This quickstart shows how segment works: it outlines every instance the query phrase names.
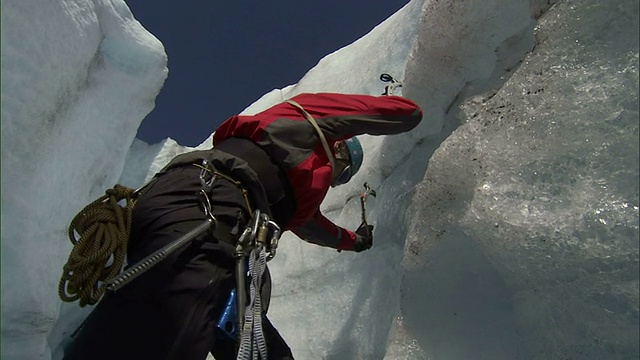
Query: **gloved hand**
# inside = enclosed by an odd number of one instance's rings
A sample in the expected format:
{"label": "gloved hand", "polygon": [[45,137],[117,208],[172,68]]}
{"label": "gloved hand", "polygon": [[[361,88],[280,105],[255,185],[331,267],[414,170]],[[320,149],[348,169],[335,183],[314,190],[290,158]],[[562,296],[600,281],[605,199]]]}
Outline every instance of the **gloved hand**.
{"label": "gloved hand", "polygon": [[355,232],[356,236],[356,240],[354,248],[354,252],[360,252],[371,248],[373,241],[373,231],[374,225],[367,225],[363,222]]}

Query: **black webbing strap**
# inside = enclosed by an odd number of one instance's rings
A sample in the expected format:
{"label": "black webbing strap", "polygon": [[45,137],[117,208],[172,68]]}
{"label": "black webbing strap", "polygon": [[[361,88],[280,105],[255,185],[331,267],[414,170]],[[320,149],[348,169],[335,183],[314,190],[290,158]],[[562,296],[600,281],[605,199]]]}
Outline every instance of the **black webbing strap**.
{"label": "black webbing strap", "polygon": [[272,215],[276,223],[286,226],[293,216],[296,208],[294,194],[290,184],[284,172],[281,168],[274,164],[270,157],[262,148],[249,139],[232,137],[215,144],[215,149],[237,157],[245,161],[257,175],[265,190],[271,209]]}

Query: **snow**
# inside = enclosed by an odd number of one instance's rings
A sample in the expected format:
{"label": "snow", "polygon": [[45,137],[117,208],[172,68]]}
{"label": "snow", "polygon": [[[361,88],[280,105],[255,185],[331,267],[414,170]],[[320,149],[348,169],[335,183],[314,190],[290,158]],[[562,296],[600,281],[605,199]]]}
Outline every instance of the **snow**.
{"label": "snow", "polygon": [[[299,359],[631,359],[640,357],[639,278],[638,1],[627,0],[604,4],[595,0],[453,2],[414,0],[356,42],[325,57],[296,84],[269,92],[242,111],[251,115],[300,92],[382,93],[379,74],[386,71],[403,80],[402,94],[417,101],[426,112],[422,124],[406,135],[361,138],[366,156],[361,172],[348,184],[331,190],[321,209],[339,224],[355,229],[360,220],[360,203],[344,199],[361,191],[366,180],[379,194],[368,202],[368,220],[375,225],[375,246],[365,253],[342,253],[308,244],[287,233],[283,236],[276,258],[270,263],[275,287],[269,315]],[[65,228],[75,212],[117,182],[133,187],[140,186],[176,154],[191,150],[170,139],[150,145],[134,138],[139,123],[149,112],[167,74],[165,55],[161,43],[142,28],[122,1],[67,1],[56,3],[2,1],[2,359],[58,359],[70,333],[90,310],[59,301],[56,287],[70,247]],[[209,136],[197,148],[211,146]]]}

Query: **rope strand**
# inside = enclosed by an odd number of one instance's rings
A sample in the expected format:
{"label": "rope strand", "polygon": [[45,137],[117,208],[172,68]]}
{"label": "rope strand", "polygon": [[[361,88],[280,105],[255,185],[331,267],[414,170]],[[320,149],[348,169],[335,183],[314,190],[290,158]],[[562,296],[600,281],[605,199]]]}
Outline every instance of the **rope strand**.
{"label": "rope strand", "polygon": [[[106,191],[104,195],[88,205],[73,218],[68,229],[68,236],[73,246],[67,262],[63,267],[63,272],[59,284],[58,292],[62,301],[69,302],[80,300],[80,306],[93,305],[97,303],[103,295],[106,289],[105,283],[117,276],[122,268],[126,257],[126,252],[132,220],[132,215],[135,202],[133,189],[117,184],[113,188]],[[122,200],[127,201],[124,207],[118,203]]]}

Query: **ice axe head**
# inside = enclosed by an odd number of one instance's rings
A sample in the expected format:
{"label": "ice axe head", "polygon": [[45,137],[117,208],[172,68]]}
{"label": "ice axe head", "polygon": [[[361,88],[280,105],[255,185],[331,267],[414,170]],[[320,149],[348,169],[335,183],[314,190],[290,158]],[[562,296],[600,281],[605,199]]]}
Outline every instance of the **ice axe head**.
{"label": "ice axe head", "polygon": [[384,82],[394,82],[395,80],[390,74],[384,73],[380,75],[380,80]]}
{"label": "ice axe head", "polygon": [[361,195],[364,197],[371,195],[371,196],[376,197],[377,194],[375,190],[374,190],[365,182],[363,186],[365,187],[365,192]]}

